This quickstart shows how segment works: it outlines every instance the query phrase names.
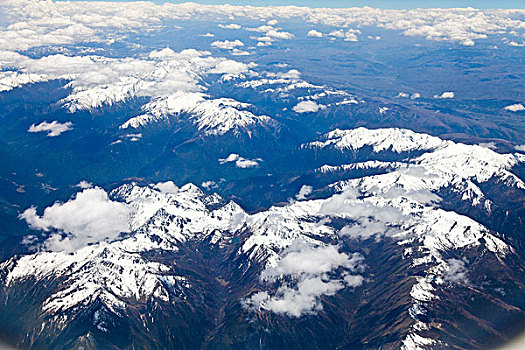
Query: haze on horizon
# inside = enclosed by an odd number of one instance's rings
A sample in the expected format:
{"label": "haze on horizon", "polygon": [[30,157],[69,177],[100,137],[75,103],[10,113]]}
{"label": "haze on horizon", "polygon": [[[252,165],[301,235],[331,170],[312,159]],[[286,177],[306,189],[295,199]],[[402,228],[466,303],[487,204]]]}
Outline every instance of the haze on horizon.
{"label": "haze on horizon", "polygon": [[[482,9],[500,8],[505,9],[520,8],[524,8],[524,3],[520,0],[513,0],[499,1],[496,6],[494,1],[486,0],[477,0],[472,1],[464,0],[428,0],[424,1],[412,0],[352,0],[348,1],[342,0],[328,0],[324,1],[316,0],[252,0],[248,1],[238,0],[194,0],[190,1],[166,0],[148,0],[154,3],[161,4],[166,2],[175,3],[193,2],[201,4],[212,5],[224,4],[237,5],[268,6],[282,6],[286,5],[301,6],[317,8],[325,7],[330,8],[337,8],[360,7],[366,6],[387,9],[403,9],[426,8],[457,8],[470,7]],[[129,2],[138,0],[104,0],[115,2]],[[99,0],[53,0],[56,1],[101,1]]]}

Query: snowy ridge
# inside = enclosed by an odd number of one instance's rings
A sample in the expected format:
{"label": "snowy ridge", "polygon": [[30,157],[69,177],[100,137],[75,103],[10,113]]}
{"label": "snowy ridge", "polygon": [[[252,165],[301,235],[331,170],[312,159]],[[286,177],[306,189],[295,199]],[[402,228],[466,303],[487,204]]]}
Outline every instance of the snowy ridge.
{"label": "snowy ridge", "polygon": [[6,71],[4,72],[0,72],[0,92],[5,91],[9,91],[19,86],[33,83],[40,82],[47,80],[46,76],[39,74],[29,74],[10,71]]}
{"label": "snowy ridge", "polygon": [[[54,313],[87,304],[97,297],[107,303],[108,309],[117,311],[126,307],[123,298],[146,298],[151,296],[168,300],[171,295],[191,286],[191,281],[174,275],[168,266],[144,260],[139,253],[152,250],[177,251],[179,245],[188,240],[209,240],[214,244],[247,229],[252,232],[239,249],[238,254],[247,254],[250,259],[260,262],[268,269],[277,267],[285,252],[297,242],[304,242],[308,247],[327,246],[322,239],[328,237],[337,240],[343,237],[364,238],[379,235],[386,235],[400,240],[400,244],[413,244],[429,254],[429,262],[434,261],[439,265],[442,251],[484,244],[490,252],[503,255],[509,251],[509,247],[476,222],[453,212],[448,212],[425,203],[425,199],[409,193],[386,196],[377,195],[361,198],[351,191],[346,190],[326,199],[301,201],[282,207],[275,207],[250,216],[233,202],[225,204],[218,195],[208,196],[195,186],[190,184],[169,193],[152,187],[129,184],[115,189],[110,196],[121,200],[133,209],[134,214],[130,222],[132,233],[122,239],[94,244],[71,252],[41,252],[3,263],[2,268],[9,270],[5,285],[10,286],[31,276],[39,280],[54,279],[62,276],[65,280],[60,289],[49,297],[44,306],[45,312]],[[333,216],[354,222],[341,230],[336,230],[330,223]],[[335,285],[340,286],[339,280],[334,280]]]}
{"label": "snowy ridge", "polygon": [[374,152],[378,152],[390,150],[398,153],[422,150],[431,150],[443,145],[446,141],[440,139],[429,135],[416,133],[410,130],[393,128],[383,129],[368,129],[361,127],[350,130],[344,130],[336,129],[324,135],[321,141],[316,141],[303,145],[304,148],[324,148],[329,147],[341,150],[356,150],[368,146],[373,147]]}
{"label": "snowy ridge", "polygon": [[264,76],[263,78],[259,77],[256,79],[243,81],[235,85],[241,88],[255,90],[260,89],[262,93],[269,93],[286,94],[291,91],[298,90],[305,95],[297,96],[297,102],[305,101],[318,101],[320,106],[324,107],[322,103],[326,103],[326,106],[335,106],[347,104],[358,104],[363,101],[345,91],[337,90],[324,86],[315,85],[300,79],[301,72],[293,69],[286,73],[261,72],[260,76]]}
{"label": "snowy ridge", "polygon": [[129,128],[137,128],[142,127],[159,120],[168,119],[170,115],[175,115],[193,109],[198,104],[204,102],[205,96],[203,93],[179,92],[163,98],[155,99],[142,107],[143,110],[147,111],[147,114],[131,118],[119,127],[122,129]]}
{"label": "snowy ridge", "polygon": [[276,88],[268,88],[264,91],[277,91],[281,92],[284,91],[288,91],[298,89],[321,89],[324,87],[311,84],[307,82],[297,78],[281,78],[277,79],[261,78],[263,79],[250,80],[239,83],[236,85],[242,88],[248,88],[255,89],[260,87],[270,85],[272,86],[277,85],[283,85],[282,87]]}
{"label": "snowy ridge", "polygon": [[[202,78],[210,74],[222,74],[229,75],[248,71],[248,65],[227,59],[211,57],[209,52],[190,49],[179,52],[167,48],[157,51],[152,51],[146,59],[112,59],[95,56],[86,56],[92,60],[75,70],[72,69],[70,86],[73,87],[73,93],[62,101],[67,108],[72,112],[79,110],[88,110],[101,107],[105,104],[109,105],[135,97],[164,98],[172,94],[181,94],[206,90],[205,86],[201,84]],[[89,67],[103,76],[94,81],[85,76],[84,70]],[[111,74],[106,70],[112,70]]]}
{"label": "snowy ridge", "polygon": [[337,166],[324,165],[314,170],[317,172],[325,173],[329,173],[341,171],[353,170],[376,169],[394,169],[402,166],[406,166],[406,164],[399,162],[387,162],[374,160],[368,161],[355,163],[351,164],[345,164]]}
{"label": "snowy ridge", "polygon": [[[131,184],[122,186],[113,191],[112,195],[118,198],[122,198],[127,204],[134,208],[135,213],[131,221],[131,228],[138,233],[120,244],[126,244],[126,249],[137,249],[146,250],[154,248],[171,249],[177,249],[175,244],[191,239],[204,239],[212,233],[231,231],[235,231],[239,229],[243,222],[246,214],[241,207],[232,202],[224,204],[218,195],[207,196],[196,185],[188,184],[182,187],[175,193],[164,193],[150,187],[142,187]],[[150,242],[141,249],[135,240],[142,239],[146,241],[150,235],[159,235],[161,241],[169,244],[157,246],[158,243]],[[213,211],[208,208],[213,205],[221,205]]]}
{"label": "snowy ridge", "polygon": [[[365,237],[377,234],[387,234],[398,239],[416,240],[435,259],[440,259],[440,251],[478,245],[482,237],[488,249],[498,254],[505,254],[509,248],[480,225],[468,218],[427,205],[410,198],[410,194],[392,198],[373,196],[362,199],[344,192],[325,199],[296,202],[283,207],[273,207],[263,212],[248,216],[236,203],[222,204],[222,200],[216,195],[207,196],[194,185],[187,185],[171,193],[161,191],[153,187],[128,184],[115,189],[110,196],[120,199],[135,210],[130,222],[132,233],[126,237],[112,242],[103,242],[82,248],[72,253],[62,252],[41,252],[2,264],[10,270],[5,283],[9,286],[31,276],[40,280],[62,276],[66,279],[61,289],[49,297],[44,306],[46,311],[52,313],[88,303],[97,296],[109,303],[108,308],[117,310],[125,306],[119,299],[132,297],[138,299],[150,296],[168,298],[174,287],[184,281],[183,286],[188,287],[192,283],[170,273],[170,268],[164,265],[144,260],[139,253],[154,250],[176,251],[179,245],[188,240],[202,240],[209,238],[214,243],[226,236],[230,237],[242,229],[250,229],[251,235],[240,248],[239,254],[246,253],[249,257],[270,267],[278,265],[282,253],[295,242],[302,241],[311,246],[325,246],[321,239],[327,236],[337,239],[338,236]],[[360,228],[352,225],[338,233],[327,219],[332,216],[355,220]],[[364,217],[376,216],[373,223]],[[403,229],[393,229],[401,224]],[[215,209],[208,209],[220,205]]]}
{"label": "snowy ridge", "polygon": [[[292,248],[292,254],[298,254],[305,265],[312,257],[307,254],[297,253],[293,247],[299,240],[311,247],[335,247],[330,244],[323,243],[328,237],[333,243],[345,239],[362,239],[388,237],[398,241],[400,246],[404,248],[408,258],[413,259],[414,265],[424,263],[430,265],[433,272],[444,280],[448,270],[449,262],[443,257],[451,252],[482,246],[497,256],[503,257],[513,250],[483,226],[468,217],[449,211],[445,211],[435,205],[440,198],[426,191],[409,192],[401,190],[382,194],[364,191],[357,187],[349,186],[327,199],[301,201],[282,207],[273,207],[264,212],[250,216],[247,220],[252,233],[243,246],[243,251],[248,252],[251,259],[264,259],[266,266],[261,278],[275,270],[281,269],[282,261],[288,258],[287,252]],[[255,310],[265,310],[297,317],[323,307],[314,301],[322,295],[331,295],[340,289],[359,286],[364,282],[363,276],[355,273],[366,269],[361,265],[354,268],[352,274],[335,276],[325,281],[318,294],[312,295],[306,285],[317,277],[301,276],[295,288],[283,281],[275,295],[265,290],[252,295],[244,301],[247,308]],[[425,299],[416,283],[412,292],[415,304]],[[296,299],[309,301],[309,307],[304,309],[285,306],[289,304],[293,306]],[[330,223],[337,218],[350,222],[341,229],[337,229]],[[301,248],[307,252],[316,248]],[[345,284],[348,277],[352,284]],[[431,295],[432,290],[428,290],[426,294]]]}
{"label": "snowy ridge", "polygon": [[[137,79],[130,78],[123,81],[114,83],[110,85],[97,86],[87,89],[76,87],[72,88],[74,92],[59,102],[71,113],[74,113],[78,111],[87,110],[92,110],[100,108],[104,106],[111,106],[117,103],[125,101],[135,97],[138,90],[140,90],[139,85],[144,85]],[[73,87],[73,82],[67,85]]]}
{"label": "snowy ridge", "polygon": [[2,62],[8,65],[20,66],[20,72],[0,72],[0,91],[7,90],[29,83],[57,79],[69,80],[67,86],[72,92],[58,103],[72,113],[84,110],[88,111],[138,98],[147,98],[148,102],[142,108],[145,114],[132,118],[122,125],[121,128],[136,128],[183,113],[189,114],[191,119],[204,134],[222,135],[231,130],[238,132],[245,131],[256,125],[267,127],[275,126],[276,122],[266,116],[257,116],[247,110],[251,105],[226,98],[214,99],[203,93],[207,88],[203,81],[206,77],[218,75],[221,82],[245,76],[253,65],[218,57],[212,57],[209,52],[189,49],[177,53],[169,48],[151,51],[145,58],[110,58],[93,55],[79,56],[51,55],[36,59],[16,53],[8,55]]}
{"label": "snowy ridge", "polygon": [[[446,258],[450,252],[456,252],[481,246],[501,258],[514,250],[478,222],[452,211],[445,211],[435,205],[439,198],[424,190],[408,191],[394,186],[384,193],[373,193],[371,197],[366,197],[365,201],[374,203],[380,212],[382,208],[394,208],[399,210],[405,218],[399,221],[398,229],[390,231],[390,235],[398,240],[398,244],[404,248],[404,257],[412,260],[412,266],[422,265],[426,266],[427,277],[412,277],[416,280],[410,292],[413,302],[412,308],[424,307],[425,303],[438,299],[433,293],[437,285],[443,288],[452,283],[460,283],[467,279],[468,261],[458,261]],[[430,326],[420,321],[416,316],[412,316],[416,321],[403,343],[405,349],[428,349],[437,342],[419,335],[418,330],[427,330]],[[354,186],[367,195],[371,194],[361,187],[359,181],[354,182],[350,180],[345,188],[354,190]],[[363,225],[365,230],[375,227],[364,221]],[[378,188],[381,184],[381,174],[374,183]],[[360,228],[352,227],[354,231],[362,235]],[[430,282],[428,276],[433,276]]]}
{"label": "snowy ridge", "polygon": [[169,119],[172,116],[178,116],[183,113],[187,113],[191,121],[197,125],[198,129],[206,135],[222,135],[232,130],[236,132],[243,131],[249,132],[251,128],[256,126],[269,127],[276,126],[277,122],[266,116],[257,116],[246,110],[242,110],[250,107],[252,105],[227,98],[211,99],[206,99],[207,96],[201,93],[179,93],[153,101],[145,105],[143,108],[147,113],[137,117],[132,118],[119,127],[122,129],[129,128],[138,128],[157,121]]}
{"label": "snowy ridge", "polygon": [[156,189],[128,184],[114,190],[112,196],[122,199],[136,211],[130,223],[134,233],[125,238],[110,242],[102,242],[79,249],[73,252],[42,252],[25,256],[18,260],[5,262],[1,268],[11,268],[5,282],[8,287],[13,284],[30,277],[40,280],[65,278],[60,288],[47,299],[43,306],[45,312],[52,314],[88,304],[98,298],[103,302],[107,308],[118,314],[118,310],[126,308],[126,303],[121,299],[132,298],[138,300],[152,296],[169,302],[172,295],[181,295],[184,289],[192,286],[185,277],[173,275],[169,266],[155,262],[147,261],[140,254],[152,250],[177,251],[177,245],[189,239],[203,239],[222,230],[237,230],[245,214],[239,206],[232,202],[212,211],[206,207],[218,203],[218,196],[207,196],[195,186],[190,184],[182,187],[175,193],[166,193]]}
{"label": "snowy ridge", "polygon": [[124,309],[126,305],[120,298],[134,298],[138,300],[144,297],[154,296],[169,301],[169,295],[174,293],[173,285],[189,286],[184,277],[170,274],[170,267],[158,263],[145,261],[138,253],[130,253],[112,244],[101,243],[94,246],[85,247],[71,254],[60,252],[47,252],[22,257],[8,276],[6,286],[15,283],[19,280],[32,276],[40,280],[49,279],[53,280],[62,277],[66,277],[60,289],[46,300],[42,307],[45,312],[52,314],[65,311],[81,305],[87,306],[98,298],[112,311],[118,314],[120,309]]}
{"label": "snowy ridge", "polygon": [[[402,232],[395,235],[401,240],[399,245],[406,246],[405,251],[406,256],[414,256],[413,265],[427,265],[427,276],[433,276],[431,280],[425,277],[417,277],[411,292],[415,308],[424,308],[424,304],[435,299],[435,285],[445,285],[452,282],[456,283],[466,280],[467,262],[447,259],[443,252],[479,246],[479,241],[483,239],[485,248],[498,256],[503,256],[513,249],[484,227],[470,218],[438,208],[436,204],[440,198],[431,193],[447,187],[460,194],[462,199],[471,202],[473,206],[483,205],[484,209],[490,211],[492,203],[476,184],[495,178],[507,186],[525,190],[524,181],[511,172],[512,166],[525,161],[525,157],[518,154],[500,154],[486,148],[445,141],[427,135],[417,134],[407,130],[391,129],[370,130],[363,128],[347,131],[337,130],[328,134],[323,141],[308,144],[307,147],[322,148],[328,147],[343,150],[355,150],[365,146],[371,146],[377,152],[388,150],[399,152],[418,150],[426,151],[421,155],[401,162],[380,162],[374,161],[336,167],[330,166],[321,167],[319,171],[351,170],[367,166],[379,168],[392,168],[388,173],[344,181],[332,185],[338,192],[356,188],[362,193],[371,194],[370,200],[374,200],[399,209],[404,215],[421,218],[413,226],[407,220],[401,228]],[[404,341],[404,349],[425,349],[435,344],[434,340],[422,337],[416,332],[429,326],[419,321],[415,322],[413,330]],[[414,242],[419,247],[414,250]],[[456,275],[452,279],[451,272]]]}
{"label": "snowy ridge", "polygon": [[[464,200],[470,200],[475,206],[482,205],[490,211],[491,203],[476,184],[485,182],[495,178],[508,186],[513,186],[520,189],[525,189],[525,182],[510,171],[519,163],[525,162],[525,156],[518,153],[512,154],[501,154],[487,148],[475,145],[468,145],[440,139],[432,136],[402,129],[374,129],[358,128],[351,130],[335,130],[325,135],[322,141],[315,141],[301,146],[306,149],[335,149],[343,152],[347,150],[355,151],[367,146],[373,147],[374,152],[390,151],[398,153],[417,151],[424,152],[420,155],[401,162],[390,163],[390,167],[397,170],[384,174],[353,180],[347,184],[354,186],[358,185],[367,191],[386,192],[394,188],[401,188],[407,191],[415,191],[424,190],[437,191],[444,188],[451,187],[458,193],[462,194]],[[327,166],[321,167],[320,171],[332,171],[336,169]],[[365,165],[358,164],[341,167],[351,169]],[[384,168],[389,167],[388,162],[374,165]]]}

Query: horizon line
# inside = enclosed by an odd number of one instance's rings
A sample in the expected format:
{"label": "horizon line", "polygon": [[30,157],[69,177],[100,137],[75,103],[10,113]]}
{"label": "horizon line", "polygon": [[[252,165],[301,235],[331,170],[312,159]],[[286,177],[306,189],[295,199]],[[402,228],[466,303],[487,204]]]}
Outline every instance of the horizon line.
{"label": "horizon line", "polygon": [[366,7],[389,10],[438,9],[452,9],[503,10],[525,10],[524,6],[518,6],[521,0],[510,0],[498,2],[498,7],[494,7],[494,2],[490,0],[464,1],[452,0],[437,0],[431,1],[409,0],[400,0],[394,1],[390,0],[357,0],[353,1],[337,0],[320,1],[318,0],[308,0],[304,1],[296,0],[289,1],[281,0],[253,0],[249,1],[235,0],[191,0],[187,1],[171,0],[51,0],[54,2],[139,2],[150,2],[159,5],[167,3],[176,4],[184,4],[191,3],[201,5],[207,5],[216,6],[221,5],[242,6],[265,7],[283,7],[290,6],[319,9],[339,9],[362,8]]}

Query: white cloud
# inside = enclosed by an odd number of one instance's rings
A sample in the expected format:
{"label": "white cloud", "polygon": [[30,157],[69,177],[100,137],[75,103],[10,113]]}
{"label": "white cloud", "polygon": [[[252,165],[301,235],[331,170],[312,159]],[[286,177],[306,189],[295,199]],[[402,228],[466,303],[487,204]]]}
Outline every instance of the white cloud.
{"label": "white cloud", "polygon": [[[57,46],[85,42],[114,42],[126,36],[127,32],[145,28],[166,26],[172,20],[228,21],[234,16],[257,20],[265,20],[270,16],[282,18],[302,17],[311,23],[328,25],[333,27],[346,28],[353,26],[375,26],[391,30],[400,30],[404,35],[423,37],[429,40],[444,40],[456,42],[465,45],[474,45],[475,40],[485,39],[489,35],[522,30],[522,22],[517,12],[508,10],[443,9],[386,10],[369,8],[329,9],[317,9],[313,12],[310,8],[229,6],[225,5],[209,6],[194,4],[171,4],[157,5],[145,2],[120,3],[74,2],[42,2],[11,0],[3,1],[6,24],[0,36],[0,47],[5,50],[20,51],[39,46]],[[273,19],[268,21],[268,25],[274,25],[278,22]],[[509,44],[522,45],[514,41],[508,40]],[[355,36],[350,36],[349,40],[355,40]]]}
{"label": "white cloud", "polygon": [[241,47],[245,44],[241,41],[237,39],[233,41],[226,40],[224,41],[214,41],[211,45],[215,47],[223,49],[232,50],[237,47]]}
{"label": "white cloud", "polygon": [[222,74],[241,74],[247,72],[249,69],[248,65],[244,63],[236,61],[230,60],[226,60],[217,64],[215,68],[210,71],[211,73]]}
{"label": "white cloud", "polygon": [[235,48],[235,49],[232,50],[231,54],[234,56],[243,56],[249,55],[253,54],[247,51],[241,50]]}
{"label": "white cloud", "polygon": [[[372,203],[366,202],[358,199],[359,195],[358,191],[350,187],[343,192],[332,196],[321,206],[319,213],[326,215],[337,215],[346,217],[354,222],[342,228],[339,234],[343,236],[348,236],[356,239],[361,238],[366,239],[372,237],[380,237],[386,235],[392,235],[398,232],[397,226],[407,221],[408,217],[402,213],[399,209],[392,206],[378,206]],[[392,190],[382,194],[383,198],[394,198],[403,196],[424,203],[434,201],[438,201],[439,197],[427,191],[419,193],[411,193],[400,189],[396,191]]]}
{"label": "white cloud", "polygon": [[319,104],[314,101],[309,100],[307,101],[302,101],[293,107],[293,111],[297,113],[303,113],[316,112],[322,109],[327,108],[323,105]]}
{"label": "white cloud", "polygon": [[89,181],[82,180],[76,185],[74,186],[81,189],[86,189],[91,188],[93,187],[92,183],[88,182]]}
{"label": "white cloud", "polygon": [[307,36],[312,37],[322,37],[323,35],[323,33],[316,30],[310,30],[307,35]]}
{"label": "white cloud", "polygon": [[479,143],[478,146],[479,146],[491,149],[496,149],[498,148],[495,142],[487,142],[483,143]]}
{"label": "white cloud", "polygon": [[241,158],[242,159],[238,159],[235,163],[237,168],[251,168],[258,167],[259,163],[257,162],[258,161]]}
{"label": "white cloud", "polygon": [[159,182],[153,187],[163,193],[171,194],[175,194],[178,193],[179,188],[172,182],[174,181],[169,181],[165,182]]}
{"label": "white cloud", "polygon": [[253,168],[258,167],[261,160],[260,158],[254,159],[247,159],[238,155],[238,154],[233,153],[228,156],[228,157],[223,159],[219,159],[219,163],[222,164],[230,163],[234,162],[237,168]]}
{"label": "white cloud", "polygon": [[256,40],[260,42],[266,43],[270,43],[274,41],[276,39],[267,36],[264,36],[260,37],[251,37],[251,38]]}
{"label": "white cloud", "polygon": [[331,32],[327,35],[335,37],[343,38],[345,35],[343,30],[336,30]]}
{"label": "white cloud", "polygon": [[216,188],[217,188],[217,183],[214,181],[205,181],[201,183],[201,187],[205,188],[206,190],[210,190]]}
{"label": "white cloud", "polygon": [[219,27],[227,29],[240,29],[241,27],[240,25],[232,23],[233,24],[226,24],[228,25],[220,24],[218,25]]}
{"label": "white cloud", "polygon": [[397,96],[395,97],[402,98],[409,98],[413,99],[413,100],[421,97],[422,96],[418,93],[414,93],[410,95],[409,93],[403,92],[399,92]]}
{"label": "white cloud", "polygon": [[279,78],[284,79],[299,79],[301,76],[301,72],[295,69],[292,69],[284,73],[278,73],[276,74]]}
{"label": "white cloud", "polygon": [[199,36],[206,37],[214,37],[216,36],[212,33],[206,32],[208,33],[206,33]]}
{"label": "white cloud", "polygon": [[357,36],[353,33],[347,33],[344,40],[347,41],[353,42],[357,42],[358,40]]}
{"label": "white cloud", "polygon": [[71,122],[60,123],[57,121],[53,121],[50,123],[44,121],[37,125],[33,124],[29,127],[28,132],[34,133],[41,132],[47,132],[47,137],[55,137],[67,131],[72,130],[73,123]]}
{"label": "white cloud", "polygon": [[304,185],[303,185],[300,190],[296,197],[297,200],[302,200],[306,199],[306,195],[307,197],[312,191],[312,186]]}
{"label": "white cloud", "polygon": [[271,30],[266,33],[266,37],[278,39],[291,39],[295,36],[294,35],[288,32],[280,32],[276,30]]}
{"label": "white cloud", "polygon": [[361,286],[365,280],[363,276],[361,275],[355,275],[349,274],[345,276],[344,276],[343,280],[347,287],[354,288]]}
{"label": "white cloud", "polygon": [[519,104],[514,104],[504,107],[504,109],[510,111],[514,112],[525,111],[525,106],[523,104],[517,103]]}
{"label": "white cloud", "polygon": [[142,133],[138,133],[134,134],[126,134],[121,137],[121,142],[122,140],[123,139],[127,139],[132,142],[136,142],[141,140],[142,138]]}
{"label": "white cloud", "polygon": [[468,272],[465,261],[451,258],[447,260],[445,266],[444,276],[443,277],[445,281],[452,283],[469,283],[467,276]]}
{"label": "white cloud", "polygon": [[271,26],[267,25],[263,25],[256,28],[246,28],[246,30],[251,31],[265,33],[271,30],[274,30],[275,28]]}
{"label": "white cloud", "polygon": [[96,187],[81,191],[72,199],[64,203],[56,203],[45,209],[42,216],[37,215],[36,210],[33,206],[25,211],[19,216],[29,224],[31,228],[45,231],[58,230],[60,233],[52,233],[45,242],[45,248],[54,251],[72,251],[80,248],[88,244],[117,238],[120,233],[129,231],[130,216],[133,211],[124,204],[110,200],[107,194],[103,189]]}
{"label": "white cloud", "polygon": [[388,232],[390,228],[387,223],[370,218],[362,217],[363,218],[358,218],[354,224],[343,227],[340,232],[341,235],[346,236],[357,239],[367,239],[371,237],[378,237],[383,235]]}
{"label": "white cloud", "polygon": [[271,26],[275,26],[278,22],[277,20],[273,19],[271,20],[270,20],[266,23]]}
{"label": "white cloud", "polygon": [[[311,314],[323,308],[319,297],[334,295],[337,291],[346,287],[357,287],[363,284],[364,278],[354,273],[364,271],[363,258],[359,253],[348,254],[339,252],[338,247],[332,245],[315,247],[300,241],[296,241],[286,250],[276,266],[266,268],[261,275],[262,282],[270,284],[280,284],[275,292],[263,291],[256,293],[243,301],[244,306],[251,309],[266,309],[279,314],[283,314],[293,317],[299,317],[306,314]],[[288,276],[293,277],[285,280],[282,276]]]}
{"label": "white cloud", "polygon": [[348,29],[346,33],[345,34],[345,41],[355,42],[359,41],[358,40],[357,34],[361,34],[361,31],[359,30],[352,29]]}
{"label": "white cloud", "polygon": [[240,159],[240,156],[238,154],[232,153],[228,156],[228,157],[223,159],[219,159],[219,163],[222,164],[228,163],[230,162],[234,162],[239,159]]}
{"label": "white cloud", "polygon": [[454,92],[453,92],[447,91],[449,92],[443,92],[442,94],[438,95],[434,95],[434,98],[439,99],[451,99],[455,97],[455,96]]}
{"label": "white cloud", "polygon": [[268,42],[263,41],[259,41],[256,46],[258,47],[262,47],[271,46],[272,44],[272,43],[268,41]]}

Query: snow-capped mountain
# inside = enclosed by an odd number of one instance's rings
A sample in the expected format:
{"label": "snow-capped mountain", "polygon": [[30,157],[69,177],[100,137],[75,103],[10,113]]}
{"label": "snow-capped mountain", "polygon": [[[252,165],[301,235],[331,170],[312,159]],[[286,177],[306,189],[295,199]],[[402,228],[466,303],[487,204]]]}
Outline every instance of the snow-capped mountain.
{"label": "snow-capped mountain", "polygon": [[275,129],[278,123],[267,116],[257,116],[248,110],[249,104],[236,101],[232,99],[223,98],[219,99],[205,99],[205,95],[201,93],[179,93],[146,104],[143,109],[149,113],[132,118],[120,126],[121,129],[132,128],[138,128],[156,122],[179,116],[183,114],[187,115],[191,122],[195,124],[200,132],[206,135],[222,135],[231,132],[238,133],[242,132],[250,134],[252,130],[258,127],[262,128]]}
{"label": "snow-capped mountain", "polygon": [[[31,210],[23,217],[35,227],[44,230],[44,236],[27,241],[38,251],[2,263],[2,293],[6,301],[5,310],[13,310],[28,283],[38,286],[39,292],[20,314],[37,313],[39,318],[24,329],[23,345],[29,347],[51,341],[69,342],[72,323],[88,322],[82,332],[83,345],[91,337],[96,344],[114,344],[103,335],[118,332],[123,323],[132,323],[137,336],[121,344],[133,347],[155,324],[137,323],[139,314],[167,311],[182,315],[186,304],[218,281],[224,293],[222,301],[203,300],[192,319],[197,322],[215,308],[227,307],[237,311],[232,315],[224,314],[203,328],[216,330],[194,341],[210,345],[220,340],[215,335],[248,317],[255,328],[265,325],[264,319],[287,320],[299,326],[304,318],[323,323],[321,315],[334,312],[334,307],[348,298],[364,301],[365,295],[376,292],[386,281],[373,277],[383,273],[377,257],[393,255],[400,265],[395,283],[402,306],[368,306],[384,308],[404,321],[392,343],[407,348],[445,347],[457,339],[444,331],[447,325],[435,322],[440,304],[447,305],[440,295],[457,290],[467,293],[488,293],[500,303],[512,305],[512,290],[497,296],[484,288],[476,273],[486,268],[492,280],[502,278],[491,273],[500,269],[506,277],[514,275],[508,266],[520,258],[514,248],[499,235],[471,218],[440,207],[440,191],[451,186],[457,192],[465,182],[496,180],[523,191],[522,181],[511,172],[513,166],[523,161],[522,156],[496,153],[486,148],[465,145],[399,129],[359,130],[337,130],[317,141],[303,145],[302,150],[335,148],[344,153],[371,146],[375,153],[388,151],[408,154],[413,150],[424,151],[415,157],[390,163],[373,161],[358,163],[353,167],[379,167],[388,172],[331,184],[332,194],[323,198],[307,198],[249,214],[234,202],[225,200],[216,194],[207,194],[191,183],[179,188],[172,183],[148,184],[128,183],[112,190],[108,199],[126,207],[129,213],[127,232],[116,238],[109,236],[100,243],[82,243],[71,251],[53,251],[57,244],[79,240],[76,229],[54,220],[51,214],[61,208],[76,208],[80,195],[44,211],[41,217]],[[156,329],[158,343],[173,346],[173,340],[161,329]],[[475,207],[484,195],[478,187],[479,197],[463,197]],[[220,264],[222,272],[209,270],[208,264]],[[479,261],[471,254],[481,254],[492,263]],[[339,171],[351,170],[350,165],[339,165]],[[274,346],[272,335],[263,340]],[[350,308],[358,313],[360,302]],[[185,259],[192,261],[190,274]],[[320,171],[329,172],[333,169],[325,166]]]}
{"label": "snow-capped mountain", "polygon": [[[278,123],[267,116],[256,116],[250,110],[250,104],[237,101],[231,98],[214,98],[204,93],[208,88],[207,80],[218,77],[225,82],[254,73],[249,70],[253,65],[223,58],[210,56],[210,52],[191,49],[176,52],[168,48],[151,51],[146,57],[121,59],[91,55],[80,57],[71,57],[60,54],[34,59],[14,54],[4,61],[5,65],[17,62],[24,67],[18,72],[2,72],[0,79],[0,91],[12,90],[13,88],[37,82],[63,79],[70,82],[64,87],[72,90],[68,95],[57,103],[72,113],[80,111],[92,111],[142,97],[150,100],[142,106],[144,114],[130,118],[121,125],[121,129],[143,127],[155,122],[166,121],[171,117],[178,118],[187,117],[205,135],[221,135],[231,131],[236,133],[245,132],[249,134],[254,127],[275,128]],[[60,74],[60,69],[54,69],[54,65],[71,67],[67,74]],[[98,74],[92,75],[93,70]]]}
{"label": "snow-capped mountain", "polygon": [[[361,168],[383,168],[396,169],[385,174],[349,181],[347,185],[364,187],[368,191],[373,190],[385,193],[394,189],[415,192],[423,190],[437,191],[451,187],[465,200],[471,201],[473,205],[484,205],[490,212],[491,202],[477,185],[493,179],[520,190],[525,190],[525,183],[511,171],[513,167],[525,161],[523,154],[501,154],[482,146],[461,144],[408,130],[398,129],[374,129],[359,128],[352,130],[336,130],[323,136],[322,141],[315,141],[301,146],[306,149],[333,150],[355,152],[367,147],[372,149],[374,153],[389,152],[406,155],[405,159],[394,162],[371,161],[354,164],[326,165],[318,170],[322,172]],[[415,152],[418,156],[409,156]]]}
{"label": "snow-capped mountain", "polygon": [[276,6],[268,7],[134,2],[2,0],[0,8],[0,344],[22,349],[279,349],[416,350],[497,348],[525,329],[525,139],[523,131],[523,53],[525,29],[522,9],[341,9]]}

